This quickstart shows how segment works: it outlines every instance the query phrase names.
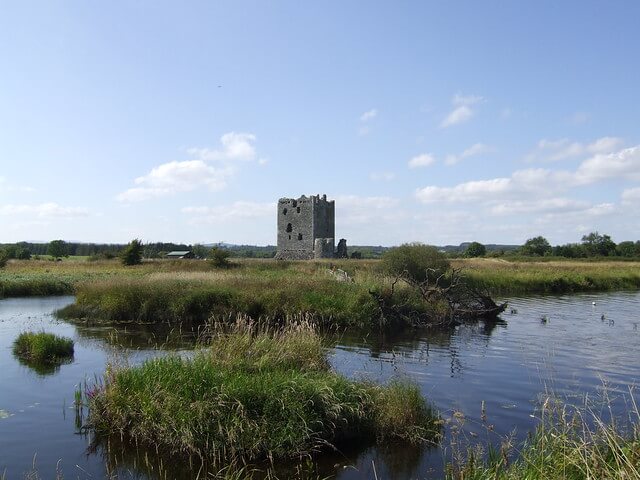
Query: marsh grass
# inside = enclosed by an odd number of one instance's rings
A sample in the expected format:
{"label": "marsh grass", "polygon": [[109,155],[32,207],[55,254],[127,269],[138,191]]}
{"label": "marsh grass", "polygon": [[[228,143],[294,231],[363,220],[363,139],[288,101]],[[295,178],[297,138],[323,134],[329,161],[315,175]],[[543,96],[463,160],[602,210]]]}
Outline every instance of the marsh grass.
{"label": "marsh grass", "polygon": [[32,362],[40,364],[58,364],[72,357],[74,352],[74,345],[72,340],[67,338],[57,336],[53,334],[42,332],[22,332],[14,342],[13,349],[13,353],[20,358],[28,362]]}
{"label": "marsh grass", "polygon": [[[545,402],[539,426],[520,449],[515,448],[510,439],[505,439],[501,447],[484,452],[477,450],[469,450],[464,461],[459,458],[447,466],[446,480],[547,480],[552,479],[585,480],[614,479],[640,480],[640,415],[631,395],[632,403],[629,423],[604,422],[599,413],[588,408],[581,409]],[[515,454],[515,459],[510,461]]]}
{"label": "marsh grass", "polygon": [[103,384],[89,394],[89,423],[99,434],[123,436],[143,445],[152,445],[166,452],[221,461],[236,457],[246,460],[300,457],[350,441],[374,438],[418,443],[436,440],[439,431],[435,414],[420,395],[417,386],[406,383],[381,386],[373,383],[352,381],[330,371],[320,336],[309,323],[290,323],[280,329],[263,327],[241,320],[228,331],[219,331],[209,339],[208,344],[190,359],[172,356],[149,360],[139,367],[114,369],[107,373]]}
{"label": "marsh grass", "polygon": [[494,295],[542,293],[565,293],[633,289],[640,289],[640,266],[639,262],[609,261],[588,262],[584,261],[508,261],[500,259],[464,259],[451,262],[454,266],[463,268],[467,280],[474,286],[484,288]]}

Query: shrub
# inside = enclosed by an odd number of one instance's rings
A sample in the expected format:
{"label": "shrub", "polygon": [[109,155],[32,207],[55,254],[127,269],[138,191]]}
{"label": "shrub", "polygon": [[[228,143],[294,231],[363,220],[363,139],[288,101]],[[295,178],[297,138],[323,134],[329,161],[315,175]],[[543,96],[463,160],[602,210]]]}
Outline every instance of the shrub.
{"label": "shrub", "polygon": [[54,240],[48,244],[47,250],[47,254],[51,256],[55,259],[65,256],[68,256],[68,246],[66,242],[62,240]]}
{"label": "shrub", "polygon": [[5,250],[0,250],[0,269],[5,267],[8,261],[8,256]]}
{"label": "shrub", "polygon": [[551,253],[552,249],[547,239],[541,236],[538,236],[527,240],[521,249],[521,254],[528,256],[543,256]]}
{"label": "shrub", "polygon": [[142,257],[143,247],[142,242],[138,239],[134,239],[126,246],[121,255],[122,263],[128,266],[137,265],[142,262]]}
{"label": "shrub", "polygon": [[217,247],[213,247],[209,252],[208,256],[208,260],[211,265],[216,268],[228,268],[231,264],[228,259],[231,255],[231,251],[221,248]]}
{"label": "shrub", "polygon": [[463,256],[470,258],[477,257],[482,257],[486,255],[486,246],[478,242],[471,242],[466,249]]}
{"label": "shrub", "polygon": [[74,350],[73,340],[66,338],[57,336],[53,334],[41,332],[37,333],[31,332],[24,332],[14,341],[13,350],[14,354],[26,360],[44,363],[57,363],[69,357],[73,356]]}
{"label": "shrub", "polygon": [[450,265],[445,255],[434,247],[418,243],[413,243],[409,244],[404,244],[386,251],[382,256],[382,265],[384,270],[391,275],[406,275],[409,280],[416,282],[422,282],[428,279],[433,280],[448,270]]}

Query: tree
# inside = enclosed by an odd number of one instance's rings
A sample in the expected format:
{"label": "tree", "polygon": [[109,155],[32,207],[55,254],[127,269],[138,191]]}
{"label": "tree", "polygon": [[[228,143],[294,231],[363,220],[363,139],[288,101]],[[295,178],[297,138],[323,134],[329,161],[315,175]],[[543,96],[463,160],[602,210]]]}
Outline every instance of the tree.
{"label": "tree", "polygon": [[609,235],[601,235],[596,231],[582,237],[582,242],[589,256],[606,256],[615,255],[616,249],[616,245]]}
{"label": "tree", "polygon": [[138,239],[134,239],[125,247],[121,254],[122,264],[129,266],[141,264],[142,260],[143,246],[141,241]]}
{"label": "tree", "polygon": [[210,253],[210,249],[201,244],[194,244],[191,250],[197,259],[198,258],[206,258],[209,253]]}
{"label": "tree", "polygon": [[412,281],[417,282],[423,282],[428,279],[434,280],[446,272],[449,268],[449,262],[443,253],[438,251],[435,247],[419,243],[408,243],[397,247],[391,248],[382,255],[382,266],[387,273],[398,276],[405,276]]}
{"label": "tree", "polygon": [[31,257],[31,253],[29,249],[21,247],[18,247],[15,258],[22,260],[29,260]]}
{"label": "tree", "polygon": [[623,241],[618,244],[616,248],[616,251],[619,256],[626,257],[633,257],[640,256],[640,242],[627,241]]}
{"label": "tree", "polygon": [[486,254],[486,247],[482,244],[474,241],[469,244],[464,253],[464,256],[469,258],[476,257],[484,257]]}
{"label": "tree", "polygon": [[528,256],[543,256],[551,253],[552,249],[547,239],[541,236],[537,236],[527,240],[521,249],[521,254]]}
{"label": "tree", "polygon": [[47,249],[47,254],[51,256],[55,259],[68,256],[68,246],[66,242],[62,240],[54,240],[49,243]]}
{"label": "tree", "polygon": [[228,259],[231,255],[230,251],[226,249],[218,247],[214,247],[210,249],[208,256],[209,263],[214,267],[219,268],[227,268],[231,266],[231,264]]}
{"label": "tree", "polygon": [[4,268],[5,267],[7,263],[9,258],[7,253],[5,249],[1,249],[0,252],[0,269]]}

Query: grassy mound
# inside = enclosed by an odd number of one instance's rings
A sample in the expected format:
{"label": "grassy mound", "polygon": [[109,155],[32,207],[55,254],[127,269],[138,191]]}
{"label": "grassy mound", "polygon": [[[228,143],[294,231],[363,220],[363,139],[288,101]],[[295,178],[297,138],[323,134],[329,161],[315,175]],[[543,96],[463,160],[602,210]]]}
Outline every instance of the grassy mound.
{"label": "grassy mound", "polygon": [[20,334],[14,342],[13,351],[15,355],[27,361],[41,363],[58,363],[72,357],[74,352],[74,345],[71,339],[60,337],[53,334],[41,332],[37,333],[31,332],[25,332]]}
{"label": "grassy mound", "polygon": [[204,458],[238,458],[249,459],[295,457],[311,453],[348,439],[399,439],[415,443],[436,439],[439,432],[436,416],[421,396],[416,386],[404,383],[394,383],[388,386],[352,381],[330,371],[320,338],[308,324],[289,326],[280,331],[255,329],[246,324],[237,324],[231,333],[215,333],[210,345],[190,359],[171,356],[148,361],[139,367],[117,369],[107,374],[104,385],[89,395],[89,424],[101,434],[115,434],[177,454],[195,455]]}

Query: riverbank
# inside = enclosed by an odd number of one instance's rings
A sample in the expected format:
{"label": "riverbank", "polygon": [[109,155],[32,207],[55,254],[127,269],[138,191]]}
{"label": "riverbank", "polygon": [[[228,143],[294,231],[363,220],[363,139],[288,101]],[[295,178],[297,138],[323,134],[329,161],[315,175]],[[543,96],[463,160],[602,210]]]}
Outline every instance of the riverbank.
{"label": "riverbank", "polygon": [[[60,313],[66,319],[81,319],[99,322],[201,322],[213,315],[224,316],[242,313],[255,317],[279,318],[289,315],[304,313],[338,326],[370,327],[379,317],[379,305],[370,292],[384,292],[394,280],[381,271],[380,262],[375,260],[357,260],[290,262],[237,259],[233,268],[216,269],[204,261],[150,261],[134,267],[124,267],[117,261],[81,262],[13,261],[0,272],[0,297],[65,294],[77,294],[77,302]],[[511,262],[500,259],[463,259],[453,261],[452,266],[461,270],[467,283],[494,296],[555,293],[590,292],[640,288],[640,262],[601,262],[571,261]],[[415,290],[398,284],[393,305],[400,305],[413,315],[426,317],[442,315],[437,306],[424,305]]]}

